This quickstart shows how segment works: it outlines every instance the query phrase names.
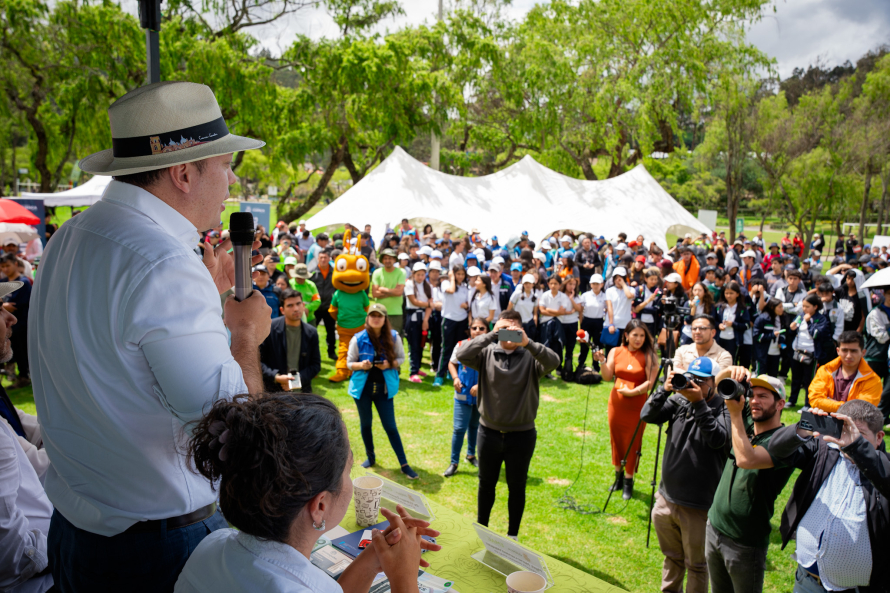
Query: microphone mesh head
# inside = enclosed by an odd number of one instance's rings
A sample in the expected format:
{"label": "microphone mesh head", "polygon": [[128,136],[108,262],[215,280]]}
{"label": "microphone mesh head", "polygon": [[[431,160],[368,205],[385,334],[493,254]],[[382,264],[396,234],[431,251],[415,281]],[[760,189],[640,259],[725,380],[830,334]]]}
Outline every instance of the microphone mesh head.
{"label": "microphone mesh head", "polygon": [[255,236],[254,219],[253,214],[249,212],[235,212],[230,215],[229,225],[230,237],[233,244],[252,244]]}

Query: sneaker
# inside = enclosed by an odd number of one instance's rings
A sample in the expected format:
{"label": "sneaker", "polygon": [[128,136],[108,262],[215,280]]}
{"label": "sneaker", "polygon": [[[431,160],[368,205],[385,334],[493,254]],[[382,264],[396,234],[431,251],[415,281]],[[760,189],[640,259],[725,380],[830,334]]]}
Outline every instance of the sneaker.
{"label": "sneaker", "polygon": [[518,535],[511,535],[507,534],[507,537],[517,542],[519,541],[518,539]]}
{"label": "sneaker", "polygon": [[424,377],[428,376],[427,373],[422,370],[419,370],[416,374],[422,377]]}
{"label": "sneaker", "polygon": [[375,464],[375,459],[373,458],[369,458],[362,462],[360,466],[366,469],[373,467]]}
{"label": "sneaker", "polygon": [[467,455],[465,458],[467,462],[468,462],[475,467],[478,468],[479,466],[478,458],[474,456]]}
{"label": "sneaker", "polygon": [[456,474],[458,470],[458,466],[459,465],[451,463],[448,467],[443,474],[444,477],[450,477]]}
{"label": "sneaker", "polygon": [[414,480],[419,478],[419,476],[408,464],[404,464],[401,468],[402,473],[406,475],[409,479]]}
{"label": "sneaker", "polygon": [[447,374],[446,372],[446,377],[449,381],[453,381],[453,377],[451,375],[449,371]]}
{"label": "sneaker", "polygon": [[552,373],[548,373],[548,374],[542,377],[545,379],[554,379],[554,377]]}
{"label": "sneaker", "polygon": [[408,380],[414,383],[421,383],[423,379],[422,378],[419,374],[414,374],[416,375],[411,375]]}
{"label": "sneaker", "polygon": [[808,406],[802,406],[797,412],[799,414],[801,414],[805,411],[807,411],[811,408]]}
{"label": "sneaker", "polygon": [[444,383],[442,378],[437,376],[434,381],[433,384],[434,387],[442,387]]}

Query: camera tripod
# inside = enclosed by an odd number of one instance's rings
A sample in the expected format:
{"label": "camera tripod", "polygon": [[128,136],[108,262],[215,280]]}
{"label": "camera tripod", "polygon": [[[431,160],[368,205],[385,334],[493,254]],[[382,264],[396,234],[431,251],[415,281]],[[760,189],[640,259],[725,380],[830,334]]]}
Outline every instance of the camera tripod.
{"label": "camera tripod", "polygon": [[[649,399],[657,389],[660,380],[666,378],[668,370],[674,368],[672,359],[675,347],[673,334],[679,326],[682,320],[681,316],[675,313],[665,313],[665,323],[666,335],[664,356],[661,362],[659,372],[654,383],[650,386]],[[657,477],[660,453],[660,444],[663,426],[659,423],[653,473],[651,483],[651,491],[649,505],[646,548],[649,547],[651,535],[652,510],[654,503],[654,496],[657,483]],[[623,476],[627,461],[643,423],[642,417],[640,418],[635,429],[633,436],[626,452],[621,462],[621,473]],[[612,495],[618,488],[618,478],[616,477],[602,510],[605,514]],[[638,469],[642,455],[642,444],[637,452],[637,466],[634,470]]]}

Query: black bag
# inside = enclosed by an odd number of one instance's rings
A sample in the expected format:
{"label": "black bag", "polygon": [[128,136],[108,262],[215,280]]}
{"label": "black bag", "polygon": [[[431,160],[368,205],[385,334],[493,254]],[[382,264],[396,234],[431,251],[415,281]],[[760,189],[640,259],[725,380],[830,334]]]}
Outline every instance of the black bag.
{"label": "black bag", "polygon": [[596,385],[603,381],[600,374],[595,371],[590,367],[580,367],[575,371],[574,381],[579,384],[584,385]]}

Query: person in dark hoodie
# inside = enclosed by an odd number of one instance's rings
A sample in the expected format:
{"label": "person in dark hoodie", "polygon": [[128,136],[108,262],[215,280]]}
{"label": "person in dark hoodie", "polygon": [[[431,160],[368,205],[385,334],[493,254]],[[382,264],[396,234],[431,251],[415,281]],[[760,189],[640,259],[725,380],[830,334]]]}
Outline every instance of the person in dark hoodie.
{"label": "person in dark hoodie", "polygon": [[[874,405],[864,400],[851,400],[843,404],[832,416],[844,422],[840,439],[805,430],[800,424],[789,425],[775,432],[767,446],[754,449],[755,457],[740,466],[746,469],[767,468],[782,464],[801,470],[783,513],[781,523],[782,549],[795,535],[797,568],[793,593],[820,593],[824,591],[871,593],[887,591],[890,580],[890,540],[885,536],[890,525],[890,456],[883,450],[882,414]],[[811,413],[821,416],[829,416],[824,410],[813,408]]]}
{"label": "person in dark hoodie", "polygon": [[[559,356],[549,348],[530,340],[522,328],[521,315],[516,311],[504,311],[500,316],[492,331],[465,342],[455,354],[459,363],[478,372],[477,403],[480,416],[477,443],[477,453],[479,460],[479,480],[477,522],[487,527],[496,496],[495,491],[502,465],[506,465],[506,478],[509,494],[508,503],[509,523],[507,535],[517,540],[525,503],[525,493],[528,470],[536,444],[535,420],[539,403],[539,380],[559,366]],[[522,342],[499,341],[498,334],[501,329],[510,329],[522,332]]]}
{"label": "person in dark hoodie", "polygon": [[[661,592],[683,592],[683,580],[686,575],[686,593],[708,593],[708,572],[705,551],[707,517],[730,450],[731,440],[728,413],[721,398],[716,395],[714,374],[720,369],[710,358],[700,357],[692,362],[687,370],[670,370],[663,386],[646,403],[641,412],[642,421],[652,424],[668,424],[661,481],[652,513],[652,521],[664,557]],[[690,386],[678,393],[672,392],[672,376],[682,373],[690,379]]]}

